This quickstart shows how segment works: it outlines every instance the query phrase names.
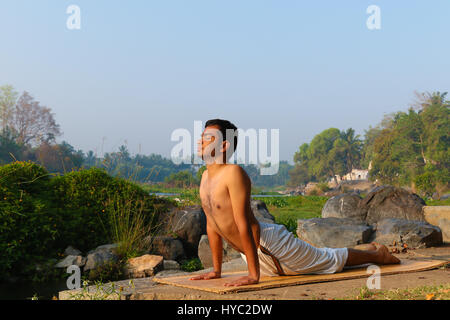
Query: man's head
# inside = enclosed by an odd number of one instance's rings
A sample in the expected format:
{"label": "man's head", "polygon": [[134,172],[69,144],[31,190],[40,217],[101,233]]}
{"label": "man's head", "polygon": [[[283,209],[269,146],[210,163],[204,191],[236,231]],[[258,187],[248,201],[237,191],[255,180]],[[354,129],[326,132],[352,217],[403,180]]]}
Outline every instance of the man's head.
{"label": "man's head", "polygon": [[[202,134],[202,136],[198,143],[198,155],[207,162],[212,159],[220,159],[224,162],[228,160],[235,151],[237,146],[238,136],[237,127],[228,120],[218,119],[210,119],[205,124],[205,129]],[[219,153],[216,156],[216,151]]]}

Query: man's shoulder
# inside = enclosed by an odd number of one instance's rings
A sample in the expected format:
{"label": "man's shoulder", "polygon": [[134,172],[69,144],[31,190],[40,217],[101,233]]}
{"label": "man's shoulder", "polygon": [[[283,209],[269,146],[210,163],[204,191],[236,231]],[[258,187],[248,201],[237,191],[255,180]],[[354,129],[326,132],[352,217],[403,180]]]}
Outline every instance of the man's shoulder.
{"label": "man's shoulder", "polygon": [[240,166],[236,164],[227,164],[226,167],[227,165],[227,170],[231,170],[233,172],[238,172],[245,173],[245,170]]}
{"label": "man's shoulder", "polygon": [[249,179],[248,175],[244,169],[240,166],[236,164],[228,164],[227,167],[227,169],[229,173],[228,177],[234,177],[239,176]]}

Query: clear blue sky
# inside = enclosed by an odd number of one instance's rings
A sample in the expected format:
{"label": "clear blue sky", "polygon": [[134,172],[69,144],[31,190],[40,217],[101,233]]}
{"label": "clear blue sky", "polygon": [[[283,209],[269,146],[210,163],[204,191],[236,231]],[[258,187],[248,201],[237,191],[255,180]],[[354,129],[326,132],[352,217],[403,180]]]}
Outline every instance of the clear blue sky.
{"label": "clear blue sky", "polygon": [[[39,101],[53,110],[64,134],[57,141],[66,140],[77,149],[100,151],[105,136],[104,151],[114,151],[126,141],[131,154],[136,154],[141,143],[141,153],[158,153],[168,157],[175,143],[170,141],[170,133],[177,128],[187,128],[193,132],[193,121],[217,118],[227,118],[241,128],[280,128],[280,159],[292,161],[293,155],[301,144],[308,141],[323,130],[334,126],[342,131],[352,126],[361,136],[366,129],[379,123],[384,114],[406,109],[414,99],[414,91],[449,91],[450,58],[450,0],[420,1],[365,1],[233,0],[162,0],[154,1],[70,0],[1,0],[0,5],[0,85],[11,84],[20,92],[27,90]],[[81,30],[68,30],[66,9],[71,3],[81,7]],[[381,30],[368,30],[366,8],[373,3],[381,8]]]}

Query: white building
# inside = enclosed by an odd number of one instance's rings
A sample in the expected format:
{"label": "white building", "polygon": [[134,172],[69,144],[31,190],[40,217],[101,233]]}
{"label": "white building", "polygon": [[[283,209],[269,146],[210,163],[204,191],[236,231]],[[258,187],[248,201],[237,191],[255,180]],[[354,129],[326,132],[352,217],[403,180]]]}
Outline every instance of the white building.
{"label": "white building", "polygon": [[[364,180],[368,181],[369,175],[369,171],[372,167],[372,161],[370,161],[368,169],[353,169],[352,171],[341,177],[340,175],[336,175],[336,179],[338,183],[342,181]],[[334,178],[330,178],[328,182],[335,182]]]}

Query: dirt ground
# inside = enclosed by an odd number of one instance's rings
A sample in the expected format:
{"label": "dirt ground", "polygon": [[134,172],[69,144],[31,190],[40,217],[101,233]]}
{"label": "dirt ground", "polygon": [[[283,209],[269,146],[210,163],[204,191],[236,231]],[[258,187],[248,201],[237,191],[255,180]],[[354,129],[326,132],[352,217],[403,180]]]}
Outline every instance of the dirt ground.
{"label": "dirt ground", "polygon": [[[354,297],[359,293],[360,289],[366,285],[367,278],[354,279],[320,283],[300,285],[246,292],[226,294],[223,295],[167,285],[159,284],[152,281],[150,277],[141,279],[135,279],[135,286],[134,290],[128,292],[125,289],[123,298],[137,300],[233,300],[237,299],[248,300],[268,300],[283,299],[287,300],[322,299],[336,299],[350,297]],[[433,270],[393,275],[386,275],[381,277],[381,290],[411,288],[428,285],[437,285],[450,283],[450,268],[441,268]],[[450,243],[443,246],[423,249],[409,250],[405,253],[394,254],[401,259],[410,259],[425,260],[432,259],[450,261]],[[60,292],[60,299],[67,299],[69,291]],[[128,286],[128,280],[123,282],[116,282],[117,286],[123,285],[124,287]]]}

